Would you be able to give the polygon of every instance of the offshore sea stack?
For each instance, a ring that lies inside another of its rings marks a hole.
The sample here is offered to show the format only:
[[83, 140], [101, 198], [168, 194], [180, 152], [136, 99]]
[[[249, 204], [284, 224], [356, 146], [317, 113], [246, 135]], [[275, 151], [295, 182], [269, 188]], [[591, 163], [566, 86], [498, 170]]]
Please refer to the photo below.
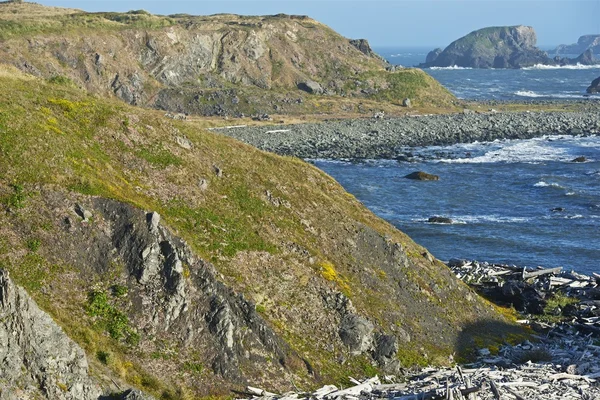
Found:
[[419, 66], [424, 67], [448, 67], [453, 66], [473, 68], [520, 68], [540, 64], [546, 64], [551, 61], [546, 53], [536, 47], [537, 38], [534, 29], [529, 26], [520, 25], [507, 27], [490, 27], [477, 30], [453, 42], [435, 58], [431, 52], [427, 62]]

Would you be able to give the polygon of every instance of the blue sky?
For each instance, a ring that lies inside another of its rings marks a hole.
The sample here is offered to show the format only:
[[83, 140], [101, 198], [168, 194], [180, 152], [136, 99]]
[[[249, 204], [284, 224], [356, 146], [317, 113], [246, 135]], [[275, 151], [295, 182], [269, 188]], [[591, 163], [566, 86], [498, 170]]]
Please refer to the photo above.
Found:
[[249, 15], [261, 15], [283, 13], [308, 15], [328, 25], [346, 37], [368, 39], [373, 46], [422, 46], [427, 47], [444, 46], [473, 30], [488, 26], [511, 25], [523, 24], [533, 26], [538, 34], [538, 45], [545, 46], [576, 42], [580, 35], [600, 32], [600, 0], [519, 0], [434, 0], [409, 1], [397, 0], [277, 0], [240, 0], [236, 1], [222, 0], [110, 0], [96, 1], [74, 0], [37, 0], [40, 4], [79, 8], [88, 11], [126, 11], [136, 9], [144, 9], [156, 14], [185, 13], [199, 15], [222, 13], [233, 13]]

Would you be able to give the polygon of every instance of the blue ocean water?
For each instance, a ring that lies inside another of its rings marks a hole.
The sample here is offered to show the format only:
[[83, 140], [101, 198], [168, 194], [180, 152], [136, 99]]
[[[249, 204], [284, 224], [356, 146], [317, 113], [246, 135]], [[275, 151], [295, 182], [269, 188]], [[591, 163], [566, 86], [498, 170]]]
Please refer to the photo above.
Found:
[[[584, 92], [591, 82], [600, 75], [600, 66], [579, 66], [560, 67], [538, 66], [519, 70], [509, 69], [480, 69], [448, 68], [429, 68], [424, 70], [436, 79], [452, 92], [459, 98], [470, 100], [521, 100], [544, 99], [600, 99], [599, 95], [589, 96]], [[414, 66], [425, 61], [426, 56], [431, 48], [375, 48], [377, 52], [393, 64], [407, 66]], [[567, 55], [573, 57], [577, 55]]]
[[[565, 136], [533, 139], [410, 149], [417, 157], [418, 162], [370, 161], [361, 163], [319, 160], [313, 161], [317, 166], [331, 175], [375, 213], [392, 223], [441, 259], [461, 258], [526, 266], [561, 267], [585, 273], [600, 272], [600, 137], [574, 137]], [[477, 100], [580, 99], [596, 101], [598, 97], [584, 98], [585, 87], [600, 74], [600, 68], [593, 67], [553, 68], [537, 67], [523, 70], [426, 69], [430, 74], [460, 98]], [[374, 49], [394, 64], [412, 66], [424, 61], [429, 48]], [[419, 169], [441, 176], [439, 181], [423, 182], [404, 179], [406, 175]], [[455, 223], [448, 225], [427, 223], [428, 218], [433, 216], [450, 217]], [[570, 162], [582, 155], [589, 161], [582, 163]]]
[[[399, 228], [442, 260], [461, 258], [528, 266], [562, 267], [586, 273], [600, 272], [600, 137], [575, 138], [571, 137], [546, 138], [527, 140], [503, 141], [426, 148], [415, 150], [421, 161], [414, 163], [383, 160], [358, 163], [336, 161], [314, 160], [315, 165], [331, 175], [370, 209]], [[418, 169], [441, 176], [439, 181], [413, 181], [403, 177]], [[454, 222], [448, 225], [428, 223], [428, 217], [442, 216], [451, 218]], [[585, 156], [589, 162], [579, 163], [571, 162], [574, 157]]]

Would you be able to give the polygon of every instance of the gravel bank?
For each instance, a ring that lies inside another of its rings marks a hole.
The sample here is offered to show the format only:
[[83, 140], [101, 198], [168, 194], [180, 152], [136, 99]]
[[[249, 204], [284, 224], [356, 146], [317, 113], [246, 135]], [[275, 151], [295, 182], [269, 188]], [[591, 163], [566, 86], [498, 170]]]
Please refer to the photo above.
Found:
[[215, 131], [235, 138], [267, 151], [304, 158], [351, 159], [389, 159], [402, 158], [407, 151], [407, 147], [442, 145], [480, 141], [492, 141], [498, 139], [525, 139], [547, 135], [591, 135], [600, 133], [600, 112], [527, 112], [507, 113], [483, 113], [417, 116], [394, 118], [330, 121], [319, 123], [252, 127], [220, 128]]

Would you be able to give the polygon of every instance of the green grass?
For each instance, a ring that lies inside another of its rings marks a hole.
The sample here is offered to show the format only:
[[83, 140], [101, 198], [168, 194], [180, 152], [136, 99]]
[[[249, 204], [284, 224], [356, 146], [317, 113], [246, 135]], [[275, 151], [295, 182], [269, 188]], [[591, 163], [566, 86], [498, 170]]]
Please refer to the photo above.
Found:
[[[135, 28], [144, 29], [157, 29], [174, 25], [176, 21], [172, 18], [152, 15], [138, 12], [124, 13], [84, 13], [78, 12], [70, 14], [46, 15], [40, 15], [15, 19], [0, 19], [0, 40], [5, 40], [16, 37], [26, 37], [43, 34], [45, 35], [56, 34], [82, 33], [100, 30], [109, 30], [116, 31]], [[9, 5], [0, 3], [0, 15], [7, 13]]]
[[[420, 312], [404, 313], [402, 308], [414, 305], [398, 296], [397, 285], [419, 285], [413, 299], [440, 306], [433, 315], [454, 328], [473, 320], [477, 313], [471, 310], [459, 310], [430, 290], [430, 281], [446, 290], [445, 269], [427, 262], [421, 247], [371, 213], [329, 176], [300, 160], [265, 153], [231, 139], [205, 131], [193, 123], [165, 119], [162, 112], [129, 107], [117, 101], [92, 96], [76, 88], [26, 76], [9, 67], [0, 67], [0, 189], [3, 205], [0, 215], [1, 227], [16, 237], [0, 238], [0, 262], [10, 270], [13, 277], [39, 301], [94, 360], [94, 368], [106, 368], [124, 380], [160, 396], [172, 383], [155, 375], [147, 364], [157, 360], [176, 371], [172, 379], [186, 386], [179, 375], [186, 372], [204, 380], [212, 375], [204, 360], [192, 357], [153, 360], [154, 338], [137, 335], [127, 309], [136, 296], [121, 285], [128, 276], [122, 265], [106, 273], [86, 272], [89, 276], [62, 292], [66, 285], [47, 284], [61, 278], [72, 278], [78, 272], [45, 259], [52, 251], [46, 240], [64, 219], [64, 215], [55, 216], [54, 206], [44, 211], [45, 191], [55, 192], [74, 203], [83, 195], [101, 196], [124, 202], [146, 211], [157, 211], [173, 234], [185, 240], [198, 258], [212, 262], [219, 276], [234, 292], [269, 300], [255, 309], [285, 338], [299, 355], [309, 360], [324, 380], [340, 379], [351, 371], [367, 376], [376, 372], [369, 359], [350, 357], [344, 366], [337, 361], [343, 350], [324, 351], [329, 335], [337, 335], [336, 327], [322, 326], [311, 340], [304, 338], [309, 322], [284, 314], [293, 308], [306, 308], [326, 319], [328, 313], [310, 299], [318, 298], [322, 290], [351, 294], [353, 306], [372, 321], [379, 321], [383, 330], [395, 323], [413, 319]], [[412, 254], [410, 272], [375, 264], [369, 257], [357, 261], [351, 251], [357, 233], [371, 228], [391, 243], [401, 243], [405, 252]], [[431, 338], [411, 332], [411, 349], [401, 348], [399, 357], [404, 363], [419, 364], [449, 356], [453, 346], [439, 347]], [[307, 386], [316, 383], [299, 359], [295, 368]], [[179, 147], [173, 137], [174, 130], [195, 144], [190, 151]], [[53, 221], [46, 230], [36, 228], [40, 214]], [[195, 277], [194, 265], [186, 265], [184, 275], [192, 283]], [[269, 201], [266, 191], [290, 204], [278, 206]], [[106, 221], [98, 220], [82, 229], [100, 229]], [[98, 356], [99, 350], [111, 355], [105, 364]], [[222, 169], [222, 176], [215, 176], [214, 165]], [[170, 345], [165, 348], [181, 353], [181, 349]], [[9, 203], [17, 212], [5, 212]], [[426, 360], [420, 351], [420, 347], [430, 355]], [[40, 239], [40, 246], [27, 241]], [[202, 179], [208, 187], [200, 189]]]
[[115, 340], [123, 340], [127, 343], [134, 346], [139, 343], [140, 337], [130, 325], [127, 315], [122, 311], [118, 309], [114, 302], [110, 300], [106, 292], [102, 290], [94, 290], [89, 293], [88, 298], [87, 311], [89, 316], [96, 317], [96, 322], [97, 326], [104, 330]]

